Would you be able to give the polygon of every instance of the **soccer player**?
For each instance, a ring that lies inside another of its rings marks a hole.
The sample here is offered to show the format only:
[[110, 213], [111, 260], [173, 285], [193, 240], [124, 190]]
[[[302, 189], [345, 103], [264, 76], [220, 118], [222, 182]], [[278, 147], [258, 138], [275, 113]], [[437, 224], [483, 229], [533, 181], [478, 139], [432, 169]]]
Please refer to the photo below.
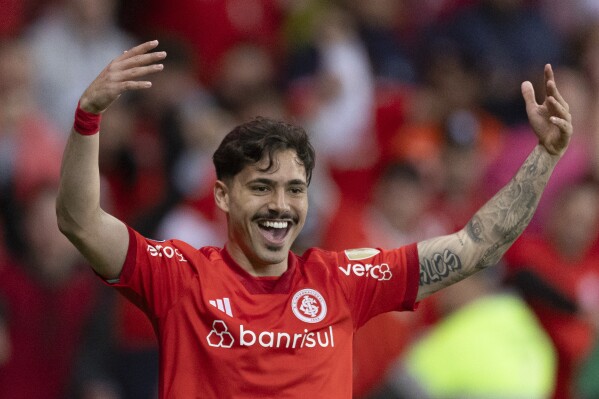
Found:
[[57, 210], [60, 229], [88, 259], [96, 273], [144, 310], [155, 328], [160, 348], [160, 398], [200, 397], [205, 398], [351, 398], [352, 333], [373, 316], [392, 310], [413, 310], [417, 301], [497, 262], [530, 221], [548, 178], [569, 144], [572, 131], [568, 106], [557, 89], [551, 67], [545, 66], [546, 98], [538, 105], [532, 85], [528, 81], [521, 85], [528, 115], [539, 142], [511, 181], [473, 216], [467, 225], [459, 232], [390, 250], [370, 248], [332, 252], [314, 248], [299, 256], [289, 250], [304, 225], [308, 208], [307, 192], [314, 163], [314, 151], [305, 132], [299, 127], [260, 118], [238, 126], [226, 136], [213, 156], [217, 177], [214, 189], [214, 200], [227, 217], [228, 237], [223, 248], [207, 247], [197, 249], [179, 240], [157, 241], [146, 238], [101, 209], [98, 158], [100, 114], [125, 91], [150, 88], [151, 83], [143, 78], [161, 70], [165, 52], [155, 51], [157, 40], [140, 44], [114, 59], [84, 91], [75, 114], [75, 122], [64, 154]]

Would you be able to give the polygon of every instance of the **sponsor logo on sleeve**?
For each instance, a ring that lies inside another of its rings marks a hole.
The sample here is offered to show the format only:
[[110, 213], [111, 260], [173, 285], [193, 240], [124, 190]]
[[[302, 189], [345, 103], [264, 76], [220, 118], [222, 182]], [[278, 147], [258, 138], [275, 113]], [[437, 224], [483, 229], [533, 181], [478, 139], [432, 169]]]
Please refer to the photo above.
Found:
[[170, 259], [174, 258], [180, 262], [188, 262], [178, 249], [168, 245], [159, 244], [153, 245], [147, 244], [147, 251], [151, 257], [160, 257], [160, 258], [164, 257]]
[[360, 248], [356, 249], [349, 249], [344, 251], [346, 256], [349, 260], [353, 260], [355, 261], [367, 259], [372, 257], [381, 252], [377, 249], [371, 248]]
[[354, 275], [358, 277], [372, 278], [378, 281], [387, 281], [391, 279], [393, 275], [389, 266], [386, 262], [379, 265], [365, 264], [360, 263], [352, 264], [348, 263], [346, 267], [338, 266], [342, 273], [349, 277], [349, 276]]

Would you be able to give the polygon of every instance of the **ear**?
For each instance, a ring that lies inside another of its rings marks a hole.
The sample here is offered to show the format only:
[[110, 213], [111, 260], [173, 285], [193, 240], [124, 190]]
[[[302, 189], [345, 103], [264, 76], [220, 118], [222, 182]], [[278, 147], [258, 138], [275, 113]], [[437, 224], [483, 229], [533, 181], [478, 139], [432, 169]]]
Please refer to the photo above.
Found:
[[214, 198], [217, 205], [222, 211], [227, 212], [229, 211], [229, 189], [227, 185], [221, 180], [217, 180], [214, 185]]

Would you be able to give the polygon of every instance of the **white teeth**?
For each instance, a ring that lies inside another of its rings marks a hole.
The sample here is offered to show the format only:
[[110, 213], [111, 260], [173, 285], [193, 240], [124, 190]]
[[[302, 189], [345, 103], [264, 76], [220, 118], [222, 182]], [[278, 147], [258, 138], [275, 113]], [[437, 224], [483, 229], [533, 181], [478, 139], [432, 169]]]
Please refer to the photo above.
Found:
[[261, 223], [264, 227], [280, 229], [284, 229], [287, 228], [288, 224], [288, 222], [286, 221], [277, 222], [273, 221], [267, 221], [262, 223]]

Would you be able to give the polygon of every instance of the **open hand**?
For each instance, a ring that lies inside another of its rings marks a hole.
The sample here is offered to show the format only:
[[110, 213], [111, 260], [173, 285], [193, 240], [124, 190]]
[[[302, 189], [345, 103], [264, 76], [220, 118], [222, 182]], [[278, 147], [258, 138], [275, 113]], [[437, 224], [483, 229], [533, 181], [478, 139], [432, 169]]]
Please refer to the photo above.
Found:
[[559, 92], [556, 85], [553, 71], [551, 65], [547, 64], [544, 69], [546, 93], [545, 99], [541, 105], [536, 102], [534, 88], [530, 82], [524, 82], [521, 87], [526, 106], [529, 122], [538, 137], [540, 142], [550, 154], [561, 156], [565, 151], [568, 145], [573, 131], [569, 109], [568, 105]]
[[85, 91], [80, 100], [80, 107], [85, 111], [97, 114], [104, 112], [123, 92], [130, 90], [136, 90], [150, 88], [152, 84], [148, 81], [138, 79], [144, 77], [149, 74], [161, 71], [164, 64], [158, 63], [166, 57], [166, 52], [148, 52], [158, 46], [158, 41], [153, 41], [149, 41], [132, 48], [110, 62], [106, 68], [101, 72]]

